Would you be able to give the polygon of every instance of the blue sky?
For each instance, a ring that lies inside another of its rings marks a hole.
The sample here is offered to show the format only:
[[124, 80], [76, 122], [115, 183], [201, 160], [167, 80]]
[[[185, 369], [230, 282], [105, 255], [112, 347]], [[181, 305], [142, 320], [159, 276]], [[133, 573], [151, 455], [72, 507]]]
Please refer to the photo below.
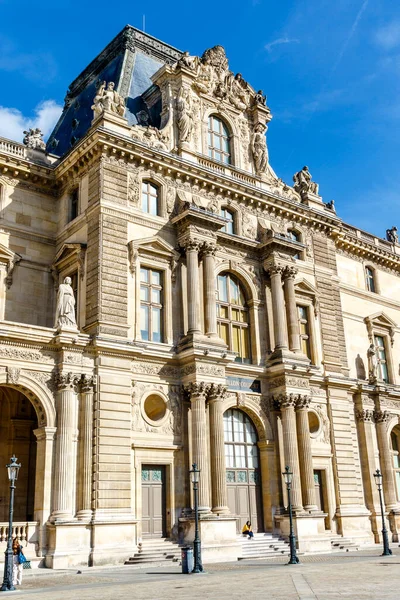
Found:
[[145, 11], [147, 32], [191, 54], [201, 54], [206, 48], [219, 43], [225, 47], [232, 71], [239, 71], [255, 88], [264, 90], [274, 117], [267, 131], [271, 165], [280, 177], [290, 183], [294, 172], [307, 163], [325, 201], [335, 200], [338, 215], [346, 221], [381, 236], [387, 228], [400, 223], [399, 197], [400, 117], [400, 3], [396, 0], [248, 0], [190, 2], [178, 0], [172, 3], [156, 0], [146, 4], [123, 0], [114, 3], [99, 0], [95, 3], [75, 0], [30, 2], [17, 0], [0, 0], [0, 135], [16, 139], [23, 128], [35, 124], [47, 133], [59, 114], [68, 85], [79, 73], [127, 23], [141, 28]]

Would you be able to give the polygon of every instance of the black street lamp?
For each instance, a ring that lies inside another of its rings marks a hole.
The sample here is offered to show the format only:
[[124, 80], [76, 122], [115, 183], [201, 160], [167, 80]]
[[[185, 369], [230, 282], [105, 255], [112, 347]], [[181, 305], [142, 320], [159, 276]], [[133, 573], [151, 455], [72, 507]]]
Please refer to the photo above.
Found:
[[293, 475], [293, 472], [291, 472], [289, 466], [286, 466], [283, 475], [285, 483], [287, 487], [289, 516], [290, 528], [289, 540], [290, 546], [290, 559], [288, 564], [299, 564], [299, 559], [296, 552], [296, 538], [294, 534], [293, 527], [292, 503], [291, 500], [291, 487]]
[[194, 556], [194, 567], [192, 573], [198, 573], [203, 572], [203, 568], [201, 560], [201, 543], [199, 531], [199, 520], [198, 497], [198, 491], [199, 475], [200, 471], [197, 467], [197, 463], [194, 463], [190, 472], [193, 486], [194, 496], [195, 524], [195, 535], [193, 544]]
[[5, 553], [4, 574], [2, 588], [1, 586], [0, 591], [11, 591], [15, 590], [13, 583], [13, 561], [12, 538], [13, 515], [14, 503], [14, 497], [15, 483], [18, 477], [19, 468], [21, 467], [21, 464], [17, 464], [17, 459], [14, 454], [11, 458], [11, 462], [6, 466], [8, 471], [8, 476], [10, 484], [9, 521], [7, 547]]
[[374, 474], [375, 481], [378, 489], [380, 502], [382, 522], [382, 529], [383, 551], [382, 556], [387, 556], [392, 555], [392, 551], [389, 547], [388, 533], [386, 528], [385, 521], [384, 510], [382, 496], [382, 481], [383, 479], [382, 474], [378, 468]]

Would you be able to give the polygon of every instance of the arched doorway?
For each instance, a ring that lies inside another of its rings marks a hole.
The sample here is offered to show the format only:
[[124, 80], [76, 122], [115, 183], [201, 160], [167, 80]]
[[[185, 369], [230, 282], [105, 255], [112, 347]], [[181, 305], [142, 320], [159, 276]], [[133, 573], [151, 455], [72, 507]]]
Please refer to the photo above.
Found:
[[240, 410], [231, 408], [224, 413], [224, 434], [228, 505], [231, 513], [237, 517], [237, 530], [240, 531], [247, 520], [252, 521], [253, 531], [263, 531], [261, 481], [260, 460], [258, 446], [258, 436], [256, 428], [247, 414]]
[[0, 522], [7, 522], [9, 511], [9, 483], [5, 466], [14, 453], [21, 465], [15, 492], [14, 513], [14, 523], [20, 523], [32, 522], [34, 518], [35, 478], [36, 472], [36, 451], [37, 445], [36, 438], [33, 432], [38, 426], [37, 416], [31, 401], [21, 392], [12, 388], [0, 386], [0, 516]]

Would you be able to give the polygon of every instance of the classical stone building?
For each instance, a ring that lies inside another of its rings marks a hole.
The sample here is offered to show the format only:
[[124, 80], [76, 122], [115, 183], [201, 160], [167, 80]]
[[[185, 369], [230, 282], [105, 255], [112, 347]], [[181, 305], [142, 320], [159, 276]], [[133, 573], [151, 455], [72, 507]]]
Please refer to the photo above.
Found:
[[[249, 517], [256, 531], [288, 534], [287, 500], [281, 474], [287, 464], [293, 471], [293, 500], [299, 549], [329, 551], [332, 534], [339, 534], [360, 542], [380, 540], [379, 502], [372, 472], [381, 468], [390, 536], [397, 541], [400, 524], [400, 302], [400, 248], [394, 228], [382, 240], [341, 221], [332, 203], [325, 204], [306, 166], [295, 174], [294, 185], [281, 181], [270, 166], [265, 133], [272, 116], [264, 95], [231, 71], [223, 48], [217, 45], [194, 58], [128, 25], [69, 87], [62, 115], [45, 148], [40, 131], [27, 131], [24, 145], [0, 138], [0, 466], [15, 452], [21, 463], [14, 525], [33, 553], [51, 567], [125, 561], [150, 537], [168, 537], [182, 542], [193, 539], [192, 494], [189, 471], [195, 461], [201, 470], [199, 496], [204, 559], [237, 558], [242, 553], [237, 533]], [[1, 466], [1, 538], [4, 542], [8, 505], [6, 470]]]

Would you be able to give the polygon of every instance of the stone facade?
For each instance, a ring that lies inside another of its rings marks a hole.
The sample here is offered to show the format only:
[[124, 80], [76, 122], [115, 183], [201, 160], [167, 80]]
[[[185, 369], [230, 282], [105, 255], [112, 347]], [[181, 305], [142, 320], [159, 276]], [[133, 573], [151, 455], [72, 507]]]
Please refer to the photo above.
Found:
[[[129, 27], [70, 86], [65, 109], [45, 151], [39, 131], [34, 133], [39, 142], [23, 145], [0, 138], [0, 372], [2, 460], [14, 451], [21, 461], [19, 524], [31, 532], [26, 540], [49, 567], [120, 562], [133, 555], [146, 536], [163, 536], [189, 542], [193, 537], [193, 502], [189, 471], [195, 461], [201, 470], [199, 492], [204, 560], [235, 559], [241, 554], [236, 531], [250, 516], [260, 530], [288, 534], [287, 498], [281, 474], [287, 464], [293, 471], [293, 502], [299, 549], [309, 551], [328, 550], [331, 535], [337, 533], [364, 541], [380, 540], [379, 501], [372, 473], [381, 468], [388, 521], [393, 539], [397, 541], [400, 519], [397, 431], [400, 427], [400, 302], [400, 247], [395, 239], [382, 240], [346, 224], [337, 216], [332, 203], [325, 205], [306, 166], [295, 175], [293, 188], [278, 178], [270, 165], [265, 133], [272, 116], [263, 95], [230, 71], [223, 47], [217, 46], [194, 58]], [[69, 277], [76, 301], [76, 328], [53, 327], [58, 287]], [[148, 87], [134, 106], [129, 90], [139, 64], [154, 61]], [[115, 86], [96, 86], [121, 56], [125, 58]], [[95, 108], [92, 123], [74, 125], [83, 109]], [[70, 148], [59, 153], [69, 134]]]

